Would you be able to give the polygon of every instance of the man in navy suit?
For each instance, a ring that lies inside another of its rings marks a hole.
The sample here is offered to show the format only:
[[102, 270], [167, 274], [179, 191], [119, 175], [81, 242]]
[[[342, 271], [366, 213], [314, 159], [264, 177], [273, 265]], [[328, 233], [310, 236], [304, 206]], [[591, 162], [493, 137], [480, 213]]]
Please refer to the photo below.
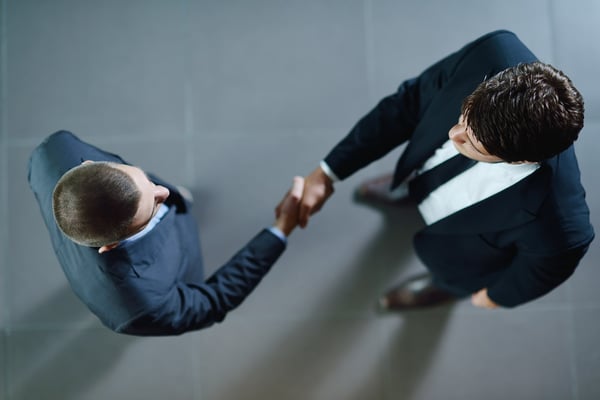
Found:
[[106, 152], [80, 140], [70, 132], [60, 131], [50, 136], [32, 152], [29, 167], [29, 182], [37, 200], [59, 262], [74, 292], [107, 327], [119, 333], [138, 335], [173, 335], [204, 328], [221, 321], [249, 295], [285, 249], [287, 237], [297, 225], [298, 203], [302, 193], [303, 179], [298, 177], [280, 205], [274, 226], [259, 233], [224, 265], [205, 281], [197, 225], [190, 211], [191, 204], [177, 188], [127, 163], [117, 155]]
[[[332, 149], [319, 166], [306, 178], [300, 214], [300, 226], [306, 226], [309, 216], [320, 209], [333, 191], [333, 182], [344, 179], [407, 141], [394, 173], [365, 183], [356, 192], [358, 199], [371, 204], [399, 205], [407, 195], [415, 200], [427, 226], [415, 235], [414, 244], [417, 254], [430, 272], [405, 282], [382, 297], [379, 302], [384, 308], [395, 310], [432, 305], [458, 297], [470, 296], [474, 305], [487, 308], [516, 306], [547, 294], [571, 275], [594, 237], [573, 145], [583, 125], [583, 100], [567, 76], [550, 65], [539, 62], [533, 54], [511, 31], [496, 31], [483, 36], [428, 68], [420, 76], [403, 82], [396, 93], [381, 100], [377, 106], [359, 121], [346, 137]], [[452, 173], [447, 173], [454, 159], [462, 165]]]

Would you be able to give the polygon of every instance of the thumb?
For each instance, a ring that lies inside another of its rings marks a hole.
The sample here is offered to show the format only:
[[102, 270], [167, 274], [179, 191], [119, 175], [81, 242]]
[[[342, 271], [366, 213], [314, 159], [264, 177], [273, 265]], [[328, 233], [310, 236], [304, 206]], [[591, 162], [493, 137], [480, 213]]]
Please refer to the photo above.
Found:
[[297, 176], [293, 178], [293, 184], [291, 189], [290, 190], [290, 196], [299, 201], [302, 197], [304, 189], [304, 178]]

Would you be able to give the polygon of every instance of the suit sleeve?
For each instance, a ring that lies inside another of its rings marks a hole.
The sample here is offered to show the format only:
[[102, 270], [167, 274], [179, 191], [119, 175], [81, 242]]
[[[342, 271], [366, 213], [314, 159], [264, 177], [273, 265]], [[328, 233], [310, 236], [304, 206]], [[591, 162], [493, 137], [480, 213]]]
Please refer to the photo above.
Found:
[[545, 295], [558, 286], [571, 276], [589, 246], [585, 244], [559, 254], [547, 255], [522, 252], [515, 258], [507, 272], [493, 285], [488, 290], [488, 295], [492, 301], [503, 307], [514, 307]]
[[403, 82], [395, 93], [383, 99], [353, 127], [349, 134], [331, 150], [324, 160], [338, 178], [344, 179], [376, 160], [382, 157], [397, 146], [411, 139], [413, 133], [431, 104], [444, 90], [457, 82], [464, 80], [479, 82], [487, 75], [520, 62], [532, 61], [536, 59], [512, 32], [502, 30], [489, 33], [469, 43], [462, 48], [439, 61], [428, 68], [417, 77]]
[[383, 156], [410, 138], [430, 100], [435, 95], [436, 87], [433, 83], [437, 83], [441, 87], [444, 83], [444, 64], [451, 61], [447, 60], [433, 67], [418, 77], [403, 82], [395, 93], [382, 99], [371, 111], [359, 120], [346, 137], [341, 140], [328, 154], [324, 160], [339, 179], [343, 180], [362, 168]]
[[404, 81], [395, 93], [382, 99], [370, 112], [360, 119], [344, 139], [339, 142], [328, 154], [324, 160], [338, 178], [343, 180], [365, 166], [382, 157], [399, 145], [409, 140], [427, 109], [433, 100], [452, 80], [459, 64], [470, 51], [491, 34], [483, 37], [467, 45], [457, 52], [453, 53], [429, 67], [417, 77]]
[[504, 307], [513, 307], [543, 296], [558, 286], [571, 276], [594, 237], [594, 231], [589, 221], [589, 211], [583, 199], [583, 189], [577, 185], [578, 179], [573, 178], [570, 182], [560, 186], [560, 190], [571, 194], [561, 205], [555, 199], [546, 201], [539, 212], [537, 219], [526, 226], [515, 244], [516, 251], [511, 263], [498, 280], [488, 288], [488, 295], [491, 300]]
[[205, 328], [217, 322], [222, 322], [227, 313], [239, 306], [260, 282], [285, 249], [285, 244], [273, 234], [267, 230], [263, 230], [216, 272], [203, 284], [187, 284], [183, 282], [178, 282], [172, 286], [159, 305], [143, 315], [117, 328], [117, 332], [143, 336], [169, 335], [179, 334], [189, 331]]

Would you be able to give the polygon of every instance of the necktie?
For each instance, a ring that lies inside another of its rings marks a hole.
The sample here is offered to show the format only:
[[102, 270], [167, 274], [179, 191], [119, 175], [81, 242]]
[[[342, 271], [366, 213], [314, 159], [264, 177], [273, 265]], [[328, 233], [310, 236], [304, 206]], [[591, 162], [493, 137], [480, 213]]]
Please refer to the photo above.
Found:
[[471, 167], [478, 162], [466, 157], [461, 154], [459, 154], [451, 158], [419, 175], [409, 182], [409, 192], [411, 197], [419, 204], [424, 199], [433, 191], [443, 184]]

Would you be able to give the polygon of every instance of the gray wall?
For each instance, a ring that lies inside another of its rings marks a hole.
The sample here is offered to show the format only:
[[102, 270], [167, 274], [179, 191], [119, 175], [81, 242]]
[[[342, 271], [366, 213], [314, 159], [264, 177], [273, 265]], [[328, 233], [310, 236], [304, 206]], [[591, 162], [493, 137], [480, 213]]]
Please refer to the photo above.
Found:
[[414, 208], [385, 214], [351, 203], [352, 189], [362, 180], [392, 168], [397, 151], [337, 186], [336, 194], [305, 231], [295, 231], [285, 254], [254, 294], [219, 326], [173, 338], [136, 338], [117, 335], [103, 328], [72, 294], [53, 254], [43, 223], [26, 182], [26, 161], [31, 149], [50, 133], [63, 128], [173, 182], [189, 186], [195, 194], [208, 274], [217, 268], [262, 227], [272, 223], [273, 209], [295, 175], [307, 175], [324, 155], [377, 100], [435, 60], [487, 31], [505, 27], [516, 32], [543, 61], [554, 63], [570, 75], [587, 100], [587, 123], [577, 148], [594, 224], [600, 228], [600, 194], [597, 182], [600, 117], [600, 50], [600, 2], [593, 0], [411, 1], [377, 0], [126, 0], [0, 0], [1, 36], [0, 193], [0, 399], [334, 399], [600, 399], [600, 315], [598, 255], [597, 240], [571, 280], [541, 300], [513, 310], [479, 310], [464, 302], [452, 307], [400, 315], [377, 315], [374, 305], [379, 294], [422, 267], [410, 247], [410, 234], [421, 222]]

